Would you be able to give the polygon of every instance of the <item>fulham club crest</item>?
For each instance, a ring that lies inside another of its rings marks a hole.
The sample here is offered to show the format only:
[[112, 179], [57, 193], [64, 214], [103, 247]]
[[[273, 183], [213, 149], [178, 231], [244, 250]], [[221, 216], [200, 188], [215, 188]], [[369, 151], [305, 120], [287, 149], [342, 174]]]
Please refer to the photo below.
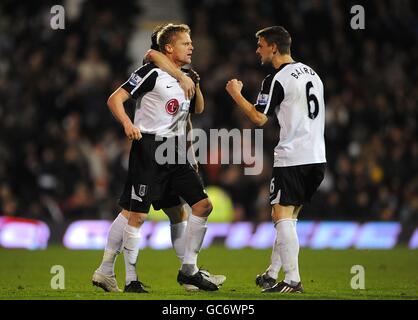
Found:
[[141, 197], [145, 196], [147, 187], [146, 185], [140, 184], [139, 187], [139, 196], [141, 196]]

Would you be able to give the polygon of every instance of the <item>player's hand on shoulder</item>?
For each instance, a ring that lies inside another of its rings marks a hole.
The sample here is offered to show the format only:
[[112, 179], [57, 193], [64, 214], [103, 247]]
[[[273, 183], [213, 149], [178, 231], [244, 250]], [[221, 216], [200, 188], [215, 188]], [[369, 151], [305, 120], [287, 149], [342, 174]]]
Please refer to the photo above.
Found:
[[144, 56], [143, 60], [144, 64], [146, 63], [150, 63], [148, 62], [152, 61], [151, 58], [151, 50], [152, 49], [148, 50]]
[[157, 51], [153, 49], [149, 49], [146, 53], [143, 59], [143, 62], [146, 63], [155, 62], [155, 55]]
[[188, 73], [188, 76], [192, 79], [196, 86], [197, 85], [198, 85], [200, 81], [200, 77], [198, 73], [195, 70], [191, 69], [190, 69]]
[[195, 84], [191, 78], [184, 74], [179, 80], [179, 83], [185, 94], [185, 96], [187, 100], [191, 100], [195, 93]]
[[237, 93], [240, 93], [243, 87], [243, 82], [236, 79], [232, 79], [228, 81], [226, 85], [226, 91], [232, 96]]
[[140, 140], [142, 137], [142, 135], [139, 129], [132, 124], [132, 122], [128, 123], [125, 123], [124, 126], [124, 130], [126, 135], [129, 139], [130, 140]]

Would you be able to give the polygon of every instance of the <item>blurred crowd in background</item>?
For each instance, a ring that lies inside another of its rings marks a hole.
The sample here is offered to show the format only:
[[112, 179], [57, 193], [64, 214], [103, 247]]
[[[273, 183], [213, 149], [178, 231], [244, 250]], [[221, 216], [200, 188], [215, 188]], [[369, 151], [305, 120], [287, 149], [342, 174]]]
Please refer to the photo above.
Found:
[[[191, 117], [195, 128], [207, 130], [214, 128], [255, 128], [234, 105], [225, 90], [225, 84], [231, 77], [244, 81], [244, 96], [254, 102], [263, 79], [271, 70], [261, 66], [256, 53], [255, 31], [270, 25], [284, 25], [293, 38], [292, 53], [294, 59], [310, 65], [324, 81], [326, 105], [326, 134], [328, 169], [324, 182], [311, 203], [302, 212], [304, 219], [397, 220], [415, 227], [418, 219], [418, 67], [418, 21], [416, 1], [277, 1], [271, 0], [255, 1], [187, 0], [183, 2], [185, 21], [191, 28], [194, 47], [193, 66], [200, 75], [206, 104], [205, 113]], [[0, 215], [20, 216], [59, 221], [87, 218], [112, 219], [118, 211], [117, 203], [127, 172], [130, 143], [106, 106], [107, 97], [130, 76], [132, 65], [141, 65], [142, 57], [132, 62], [127, 53], [129, 40], [141, 17], [141, 5], [136, 2], [127, 2], [117, 6], [108, 1], [87, 1], [82, 4], [80, 12], [66, 21], [66, 30], [53, 31], [49, 26], [51, 3], [47, 1], [42, 5], [31, 1], [20, 6], [8, 1], [0, 3]], [[254, 176], [244, 175], [242, 165], [200, 165], [200, 172], [206, 184], [220, 187], [231, 197], [234, 207], [234, 220], [268, 221], [270, 217], [268, 198], [273, 155], [279, 132], [276, 119], [271, 119], [264, 130], [264, 168], [262, 174]], [[365, 30], [352, 30], [350, 7], [355, 4], [362, 4], [366, 10]], [[131, 113], [135, 103], [130, 100], [126, 109]]]

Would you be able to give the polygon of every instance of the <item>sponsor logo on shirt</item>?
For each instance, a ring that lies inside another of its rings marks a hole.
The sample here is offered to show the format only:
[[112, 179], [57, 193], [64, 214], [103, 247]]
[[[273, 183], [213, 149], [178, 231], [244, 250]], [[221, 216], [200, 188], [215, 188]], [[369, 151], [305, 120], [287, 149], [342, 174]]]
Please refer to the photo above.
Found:
[[179, 103], [177, 99], [171, 99], [166, 103], [165, 108], [168, 114], [173, 115], [174, 115], [178, 112], [179, 108]]
[[190, 107], [190, 101], [186, 100], [187, 101], [182, 102], [180, 109], [180, 111], [184, 112], [188, 112]]
[[135, 73], [132, 73], [128, 81], [132, 86], [137, 86], [141, 80], [140, 76]]
[[267, 105], [268, 100], [269, 96], [268, 94], [259, 94], [257, 100], [257, 104], [260, 105]]

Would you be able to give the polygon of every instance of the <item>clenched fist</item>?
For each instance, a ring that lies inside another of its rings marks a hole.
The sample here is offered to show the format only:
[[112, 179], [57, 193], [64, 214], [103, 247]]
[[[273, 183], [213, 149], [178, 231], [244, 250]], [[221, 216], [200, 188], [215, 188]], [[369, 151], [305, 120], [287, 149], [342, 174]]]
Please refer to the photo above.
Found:
[[228, 81], [226, 85], [226, 90], [231, 96], [232, 97], [237, 96], [235, 95], [240, 94], [243, 87], [243, 82], [236, 79], [231, 79], [233, 80]]
[[123, 125], [124, 126], [124, 130], [126, 135], [129, 139], [130, 140], [139, 140], [143, 137], [142, 136], [139, 129], [136, 127], [130, 122]]

